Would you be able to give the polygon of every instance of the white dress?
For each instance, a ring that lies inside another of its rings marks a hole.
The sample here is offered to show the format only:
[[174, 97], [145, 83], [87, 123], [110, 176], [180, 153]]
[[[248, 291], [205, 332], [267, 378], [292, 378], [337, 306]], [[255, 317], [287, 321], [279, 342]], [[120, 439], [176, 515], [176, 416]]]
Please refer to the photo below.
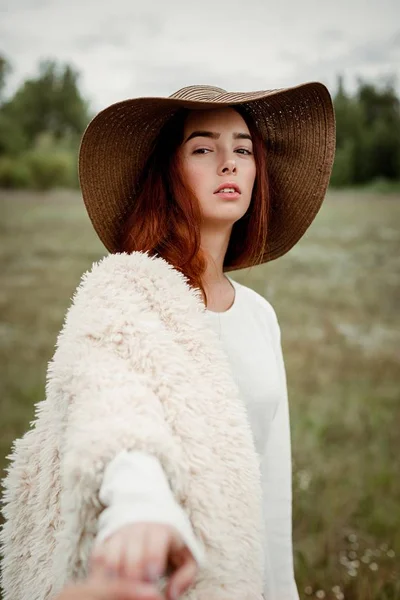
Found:
[[[280, 340], [280, 330], [274, 309], [261, 295], [229, 278], [235, 289], [235, 301], [227, 311], [221, 313], [207, 311], [207, 318], [221, 340], [246, 407], [260, 461], [263, 488], [265, 579], [264, 594], [266, 600], [299, 600], [293, 569], [292, 528], [291, 451], [288, 401], [285, 371]], [[124, 524], [143, 521], [169, 523], [178, 529], [200, 565], [204, 559], [202, 547], [194, 535], [189, 521], [181, 508], [175, 501], [161, 466], [156, 458], [139, 452], [120, 452], [107, 467], [100, 492], [100, 499], [106, 507], [100, 516], [96, 543], [99, 543]]]

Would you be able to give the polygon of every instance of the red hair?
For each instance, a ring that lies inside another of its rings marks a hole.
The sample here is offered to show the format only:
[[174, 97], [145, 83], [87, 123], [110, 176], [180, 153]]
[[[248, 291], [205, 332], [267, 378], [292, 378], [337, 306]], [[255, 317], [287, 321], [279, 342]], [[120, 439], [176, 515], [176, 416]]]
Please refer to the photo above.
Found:
[[[121, 252], [141, 251], [160, 256], [185, 275], [190, 285], [201, 290], [206, 304], [206, 296], [202, 281], [202, 277], [206, 268], [206, 259], [201, 247], [200, 230], [201, 216], [200, 205], [192, 191], [185, 186], [177, 158], [177, 151], [183, 140], [184, 124], [188, 111], [180, 108], [165, 124], [156, 140], [154, 148], [142, 172], [134, 205], [124, 224], [119, 246]], [[245, 120], [253, 139], [253, 149], [256, 165], [256, 176], [250, 205], [245, 215], [233, 225], [232, 231], [223, 266], [239, 268], [246, 264], [256, 264], [262, 261], [267, 233], [267, 219], [269, 207], [269, 191], [267, 171], [266, 145], [251, 119], [246, 113], [243, 107], [233, 107]]]

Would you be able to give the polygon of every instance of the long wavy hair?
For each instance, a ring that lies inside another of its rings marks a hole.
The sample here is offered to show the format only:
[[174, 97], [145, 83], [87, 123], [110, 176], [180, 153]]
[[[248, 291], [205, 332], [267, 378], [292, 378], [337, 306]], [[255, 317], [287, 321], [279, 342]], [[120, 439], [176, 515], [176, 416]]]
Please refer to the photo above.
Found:
[[[201, 214], [199, 202], [191, 189], [187, 187], [184, 181], [177, 156], [177, 151], [183, 141], [184, 124], [189, 111], [181, 108], [169, 119], [161, 130], [141, 175], [134, 204], [124, 223], [119, 245], [120, 251], [130, 253], [134, 251], [141, 251], [160, 256], [185, 275], [190, 285], [201, 290], [206, 305], [208, 300], [201, 280], [206, 268], [206, 258], [201, 246], [200, 228]], [[244, 119], [252, 136], [256, 170], [256, 176], [250, 205], [245, 215], [233, 225], [230, 239], [224, 261], [224, 267], [237, 268], [247, 264], [259, 264], [262, 260], [267, 232], [270, 198], [267, 171], [267, 159], [265, 143], [252, 120], [240, 106], [234, 108]]]

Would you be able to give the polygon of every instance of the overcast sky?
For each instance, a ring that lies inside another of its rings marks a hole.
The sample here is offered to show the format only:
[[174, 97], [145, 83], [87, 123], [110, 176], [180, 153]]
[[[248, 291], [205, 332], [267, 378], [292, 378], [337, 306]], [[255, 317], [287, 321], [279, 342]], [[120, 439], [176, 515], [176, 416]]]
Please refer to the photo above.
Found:
[[85, 0], [0, 0], [0, 51], [11, 61], [14, 71], [9, 83], [12, 89], [25, 77], [34, 73], [41, 58], [54, 58], [71, 63], [81, 72], [81, 88], [95, 110], [125, 98], [146, 95], [169, 95], [181, 87], [197, 83], [215, 85], [233, 91], [256, 90], [288, 86], [311, 80], [322, 80], [333, 92], [338, 72], [342, 73], [350, 89], [357, 75], [373, 80], [394, 73], [400, 80], [400, 0], [223, 0]]

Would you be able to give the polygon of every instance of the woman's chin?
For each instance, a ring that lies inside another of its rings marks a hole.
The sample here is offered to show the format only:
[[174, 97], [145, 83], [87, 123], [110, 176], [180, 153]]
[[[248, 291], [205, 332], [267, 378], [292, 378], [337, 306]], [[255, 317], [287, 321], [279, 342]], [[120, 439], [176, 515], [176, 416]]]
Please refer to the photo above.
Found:
[[219, 229], [224, 230], [231, 227], [244, 216], [243, 210], [234, 214], [233, 210], [230, 214], [226, 214], [222, 215], [221, 214], [215, 215], [209, 215], [203, 219], [203, 228], [209, 228], [215, 230]]
[[205, 221], [208, 221], [216, 223], [219, 222], [224, 223], [235, 222], [244, 216], [248, 207], [244, 207], [237, 203], [231, 202], [219, 207], [214, 211], [208, 211], [204, 216]]

